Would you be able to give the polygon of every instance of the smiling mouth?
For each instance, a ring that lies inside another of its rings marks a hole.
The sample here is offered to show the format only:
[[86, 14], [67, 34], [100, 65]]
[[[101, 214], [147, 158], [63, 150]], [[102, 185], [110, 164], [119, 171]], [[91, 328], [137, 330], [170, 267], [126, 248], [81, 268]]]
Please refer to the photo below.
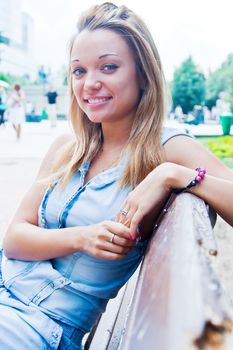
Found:
[[92, 97], [94, 98], [89, 98], [84, 100], [90, 105], [96, 105], [104, 103], [112, 99], [112, 97], [106, 97], [96, 98]]

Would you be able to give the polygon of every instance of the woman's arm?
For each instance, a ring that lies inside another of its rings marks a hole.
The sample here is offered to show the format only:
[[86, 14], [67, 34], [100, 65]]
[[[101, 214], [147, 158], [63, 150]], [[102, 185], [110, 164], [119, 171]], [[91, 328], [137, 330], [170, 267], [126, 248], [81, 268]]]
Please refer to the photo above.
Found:
[[185, 136], [177, 136], [170, 139], [164, 146], [166, 158], [164, 163], [159, 166], [150, 173], [129, 195], [122, 207], [122, 208], [128, 212], [127, 216], [124, 216], [119, 213], [117, 217], [117, 221], [129, 226], [131, 234], [135, 237], [138, 224], [142, 222], [143, 218], [150, 213], [158, 211], [173, 189], [186, 187], [197, 175], [196, 168], [201, 167], [205, 168], [207, 172], [203, 181], [188, 191], [200, 197], [208, 203], [220, 215], [233, 227], [233, 171], [229, 169], [219, 160], [196, 141]]
[[183, 136], [176, 137], [168, 141], [165, 145], [166, 156], [168, 161], [180, 165], [173, 168], [174, 173], [171, 173], [170, 184], [169, 184], [171, 188], [180, 188], [187, 185], [196, 175], [196, 171], [192, 171], [198, 167], [204, 167], [207, 172], [205, 178], [201, 183], [190, 189], [190, 192], [200, 197], [205, 201], [228, 223], [233, 226], [233, 171], [227, 167], [211, 153], [205, 149], [202, 145], [195, 140]]
[[[99, 224], [82, 227], [73, 227], [61, 229], [46, 229], [38, 227], [38, 210], [47, 185], [39, 179], [45, 178], [51, 174], [51, 167], [56, 152], [69, 140], [71, 136], [65, 135], [60, 137], [53, 143], [43, 161], [35, 181], [23, 199], [8, 229], [4, 238], [3, 247], [5, 255], [9, 258], [23, 260], [45, 260], [70, 254], [79, 251], [85, 251], [92, 255], [103, 258], [115, 260], [122, 259], [131, 248], [133, 244], [129, 239], [129, 229], [121, 224], [113, 222], [103, 222]], [[110, 242], [114, 234], [114, 242]]]
[[16, 258], [31, 250], [35, 252], [41, 248], [42, 244], [45, 256], [47, 251], [51, 250], [51, 241], [54, 234], [48, 236], [47, 231], [42, 229], [37, 226], [38, 222], [38, 210], [45, 191], [48, 186], [47, 184], [40, 180], [47, 177], [51, 174], [51, 168], [53, 164], [55, 153], [59, 150], [61, 146], [68, 141], [68, 135], [62, 135], [56, 139], [49, 149], [41, 164], [39, 171], [34, 182], [24, 197], [17, 210], [6, 232], [3, 243], [3, 248], [6, 255], [11, 258]]

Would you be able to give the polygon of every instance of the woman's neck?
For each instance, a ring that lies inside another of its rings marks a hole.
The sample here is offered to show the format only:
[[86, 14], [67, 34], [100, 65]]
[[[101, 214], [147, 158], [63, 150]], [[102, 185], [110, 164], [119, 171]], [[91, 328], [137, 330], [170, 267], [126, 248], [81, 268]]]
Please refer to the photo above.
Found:
[[118, 149], [123, 149], [124, 147], [127, 143], [128, 142], [131, 130], [131, 125], [127, 125], [122, 123], [112, 123], [110, 126], [109, 122], [106, 126], [106, 124], [102, 124], [103, 142], [103, 148], [102, 146], [103, 151], [106, 151]]

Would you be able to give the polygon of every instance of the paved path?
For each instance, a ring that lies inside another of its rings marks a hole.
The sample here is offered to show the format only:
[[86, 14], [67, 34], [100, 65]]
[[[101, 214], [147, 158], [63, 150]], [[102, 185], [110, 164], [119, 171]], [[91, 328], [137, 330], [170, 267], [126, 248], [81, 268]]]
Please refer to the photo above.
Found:
[[25, 158], [37, 159], [41, 159], [46, 152], [49, 146], [54, 139], [60, 134], [65, 132], [69, 129], [69, 125], [67, 121], [59, 121], [56, 127], [51, 128], [48, 121], [43, 121], [39, 123], [24, 123], [22, 131], [22, 136], [20, 141], [17, 141], [13, 130], [9, 124], [0, 127], [0, 159]]
[[[209, 124], [189, 125], [190, 124], [179, 123], [175, 120], [167, 120], [166, 123], [167, 125], [180, 129], [188, 131], [192, 134], [196, 136], [221, 136], [223, 135], [222, 130], [222, 128], [220, 124], [213, 123]], [[231, 128], [231, 135], [233, 135], [233, 125]]]
[[26, 123], [23, 128], [22, 139], [17, 141], [14, 133], [9, 124], [0, 127], [0, 243], [8, 223], [15, 211], [22, 197], [29, 187], [33, 180], [38, 170], [42, 158], [55, 138], [60, 134], [69, 130], [68, 122], [62, 121], [58, 122], [57, 128], [51, 128], [46, 120], [40, 123]]

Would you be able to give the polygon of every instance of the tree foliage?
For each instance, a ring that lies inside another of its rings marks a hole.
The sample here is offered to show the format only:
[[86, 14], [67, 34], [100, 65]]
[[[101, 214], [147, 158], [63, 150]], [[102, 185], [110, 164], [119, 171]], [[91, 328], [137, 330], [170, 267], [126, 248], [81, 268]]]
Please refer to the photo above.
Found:
[[230, 101], [231, 111], [233, 114], [233, 74], [232, 72], [231, 81], [230, 79], [229, 93]]
[[25, 79], [23, 77], [14, 75], [13, 74], [0, 72], [0, 80], [2, 80], [6, 82], [10, 85], [12, 85], [17, 82], [18, 83], [24, 84], [25, 83]]
[[199, 67], [195, 64], [191, 56], [183, 62], [179, 68], [175, 70], [173, 79], [172, 84], [172, 93], [173, 103], [174, 107], [180, 105], [185, 113], [189, 112], [189, 111], [193, 110], [194, 105], [200, 105], [204, 102], [205, 94], [205, 78], [204, 74], [200, 71]]
[[210, 107], [212, 107], [215, 103], [219, 96], [219, 93], [224, 91], [229, 93], [231, 97], [230, 97], [232, 101], [232, 109], [233, 107], [233, 54], [230, 54], [220, 67], [214, 71], [210, 73], [206, 81], [206, 104]]

